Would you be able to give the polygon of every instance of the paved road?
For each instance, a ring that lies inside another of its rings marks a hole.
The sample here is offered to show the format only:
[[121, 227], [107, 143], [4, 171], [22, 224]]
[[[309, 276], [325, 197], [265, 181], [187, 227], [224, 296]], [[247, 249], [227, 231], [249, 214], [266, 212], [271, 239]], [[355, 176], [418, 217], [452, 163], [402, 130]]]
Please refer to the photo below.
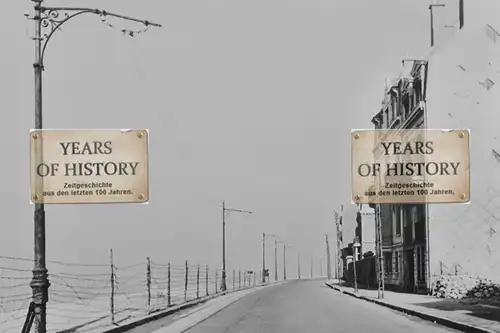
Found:
[[[318, 280], [312, 281], [303, 280], [290, 282], [270, 288], [256, 291], [190, 329], [185, 333], [285, 333], [345, 333], [369, 332], [374, 333], [433, 333], [458, 332], [416, 318], [407, 316], [375, 304], [344, 295], [325, 286], [323, 281]], [[133, 333], [149, 333], [171, 323], [171, 319], [166, 319], [134, 330]]]

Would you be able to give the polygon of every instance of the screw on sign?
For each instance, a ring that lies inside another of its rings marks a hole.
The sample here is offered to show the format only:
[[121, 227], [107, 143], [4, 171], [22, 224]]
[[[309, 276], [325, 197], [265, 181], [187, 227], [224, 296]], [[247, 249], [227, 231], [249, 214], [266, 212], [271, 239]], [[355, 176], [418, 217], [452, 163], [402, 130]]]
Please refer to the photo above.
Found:
[[31, 184], [32, 198], [35, 203], [52, 204], [115, 203], [144, 203], [149, 201], [149, 181], [148, 130], [37, 130], [32, 133], [31, 148]]

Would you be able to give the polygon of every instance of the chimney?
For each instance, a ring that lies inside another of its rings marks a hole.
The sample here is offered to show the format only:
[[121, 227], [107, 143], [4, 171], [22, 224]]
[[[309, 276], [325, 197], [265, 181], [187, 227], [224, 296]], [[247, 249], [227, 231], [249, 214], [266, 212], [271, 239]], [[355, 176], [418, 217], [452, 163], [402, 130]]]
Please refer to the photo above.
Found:
[[459, 0], [459, 29], [462, 29], [464, 25], [464, 0]]

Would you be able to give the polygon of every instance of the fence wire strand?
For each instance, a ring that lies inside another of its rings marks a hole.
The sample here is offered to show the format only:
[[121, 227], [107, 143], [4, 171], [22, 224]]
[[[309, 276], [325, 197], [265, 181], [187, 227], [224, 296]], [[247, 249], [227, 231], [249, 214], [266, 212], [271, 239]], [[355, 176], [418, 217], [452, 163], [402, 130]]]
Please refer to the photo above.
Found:
[[[118, 323], [136, 318], [190, 301], [220, 293], [222, 274], [220, 269], [201, 264], [183, 263], [161, 263], [152, 260], [125, 266], [117, 266], [109, 264], [77, 264], [54, 261], [47, 262], [50, 283], [47, 313], [49, 322], [48, 331], [53, 332], [71, 329], [81, 325], [78, 331], [84, 332], [112, 325], [111, 317]], [[0, 333], [19, 332], [23, 325], [32, 295], [30, 285], [32, 273], [33, 260], [6, 256], [0, 256]], [[244, 270], [234, 270], [237, 281], [233, 281], [233, 269], [227, 271], [226, 285], [228, 290], [253, 287], [253, 283], [243, 283]], [[241, 272], [241, 285], [238, 280], [238, 272]], [[256, 285], [261, 285], [258, 280]]]

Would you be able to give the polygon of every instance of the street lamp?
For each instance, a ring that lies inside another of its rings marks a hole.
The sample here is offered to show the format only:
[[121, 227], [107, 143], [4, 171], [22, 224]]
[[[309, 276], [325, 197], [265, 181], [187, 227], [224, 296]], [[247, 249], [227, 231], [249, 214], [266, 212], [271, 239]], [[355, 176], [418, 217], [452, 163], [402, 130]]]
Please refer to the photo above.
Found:
[[[88, 13], [98, 15], [104, 19], [108, 16], [114, 17], [143, 24], [146, 28], [150, 26], [161, 27], [160, 24], [112, 13], [97, 9], [85, 8], [57, 7], [48, 7], [42, 6], [43, 0], [31, 0], [34, 4], [34, 16], [24, 15], [28, 18], [34, 20], [35, 24], [35, 34], [34, 38], [35, 44], [35, 56], [33, 65], [34, 69], [35, 97], [35, 129], [39, 130], [43, 129], [42, 102], [42, 72], [44, 69], [44, 57], [47, 45], [54, 33], [59, 30], [61, 26], [71, 19], [80, 15]], [[31, 324], [34, 324], [34, 331], [37, 333], [46, 333], [46, 305], [48, 301], [48, 289], [50, 285], [48, 278], [48, 272], [46, 266], [46, 242], [45, 219], [45, 210], [43, 202], [42, 204], [35, 204], [34, 213], [34, 266], [32, 271], [33, 277], [30, 285], [32, 289], [32, 298], [26, 322], [29, 326], [25, 328], [29, 331]], [[40, 160], [42, 156], [42, 151], [37, 151], [35, 156]], [[135, 32], [126, 30], [131, 36]]]
[[252, 212], [243, 210], [226, 208], [225, 205], [225, 201], [223, 201], [222, 206], [222, 261], [222, 275], [221, 288], [220, 286], [221, 291], [225, 291], [227, 290], [226, 279], [226, 235], [225, 228], [226, 220], [225, 222], [226, 212], [236, 212], [241, 213], [252, 214]]

